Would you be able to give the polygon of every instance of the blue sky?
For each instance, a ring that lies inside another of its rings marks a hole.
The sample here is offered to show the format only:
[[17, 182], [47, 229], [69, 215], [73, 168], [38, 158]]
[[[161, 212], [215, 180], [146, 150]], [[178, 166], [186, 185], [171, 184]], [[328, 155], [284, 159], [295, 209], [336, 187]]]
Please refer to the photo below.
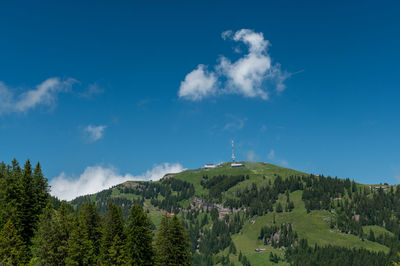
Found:
[[69, 181], [102, 179], [100, 187], [109, 185], [108, 180], [120, 181], [126, 178], [156, 178], [157, 174], [167, 171], [201, 167], [204, 163], [230, 160], [230, 139], [235, 138], [238, 159], [266, 161], [303, 171], [351, 178], [364, 183], [398, 183], [400, 179], [399, 100], [400, 19], [397, 13], [400, 7], [396, 1], [225, 1], [147, 1], [143, 2], [115, 1], [12, 1], [0, 4], [0, 112], [0, 159], [9, 163], [14, 157], [22, 162], [28, 158], [42, 163], [46, 175], [50, 180]]

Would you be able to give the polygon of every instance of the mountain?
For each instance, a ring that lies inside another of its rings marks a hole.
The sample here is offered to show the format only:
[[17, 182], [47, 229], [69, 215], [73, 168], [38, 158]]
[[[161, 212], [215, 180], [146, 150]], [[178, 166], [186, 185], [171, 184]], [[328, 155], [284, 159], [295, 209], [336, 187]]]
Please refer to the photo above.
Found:
[[377, 257], [384, 266], [387, 261], [395, 259], [399, 246], [400, 189], [392, 186], [370, 186], [343, 179], [312, 175], [267, 163], [249, 162], [240, 162], [245, 166], [232, 168], [230, 163], [224, 163], [210, 169], [201, 168], [164, 176], [161, 180], [154, 182], [126, 182], [95, 194], [78, 197], [69, 203], [78, 208], [84, 202], [96, 202], [100, 213], [104, 213], [110, 200], [121, 206], [125, 217], [133, 204], [140, 204], [150, 216], [156, 228], [159, 224], [164, 215], [175, 215], [182, 218], [190, 234], [196, 264], [245, 265], [287, 265], [303, 259], [302, 252], [307, 253], [307, 259], [329, 257], [329, 252], [335, 252], [332, 263], [351, 258], [355, 265], [357, 260], [367, 260], [367, 264], [372, 262], [370, 258]]

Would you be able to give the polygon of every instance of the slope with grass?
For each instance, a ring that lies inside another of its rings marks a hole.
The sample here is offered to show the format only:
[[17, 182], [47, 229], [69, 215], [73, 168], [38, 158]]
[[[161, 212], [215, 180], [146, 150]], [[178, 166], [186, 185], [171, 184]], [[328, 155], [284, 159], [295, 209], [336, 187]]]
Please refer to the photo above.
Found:
[[[380, 243], [367, 240], [367, 233], [371, 230], [377, 235], [382, 234], [392, 235], [394, 234], [381, 226], [375, 225], [363, 226], [365, 236], [346, 233], [331, 225], [337, 215], [335, 211], [321, 210], [312, 210], [307, 212], [302, 196], [303, 190], [296, 190], [289, 193], [289, 197], [294, 206], [292, 210], [277, 212], [277, 204], [285, 205], [287, 199], [285, 193], [279, 194], [273, 206], [273, 210], [258, 216], [246, 216], [246, 208], [231, 209], [224, 207], [225, 199], [234, 198], [245, 188], [254, 184], [258, 187], [270, 186], [278, 176], [284, 179], [294, 176], [309, 176], [308, 174], [266, 163], [242, 162], [245, 166], [237, 168], [231, 168], [229, 163], [224, 163], [213, 169], [199, 169], [189, 170], [176, 174], [171, 174], [156, 182], [128, 182], [111, 188], [109, 192], [102, 192], [86, 197], [80, 197], [71, 202], [75, 207], [85, 201], [94, 201], [100, 206], [104, 205], [106, 201], [111, 200], [123, 199], [140, 204], [147, 211], [156, 227], [158, 226], [162, 216], [171, 211], [182, 217], [189, 229], [195, 227], [196, 223], [204, 223], [199, 226], [199, 233], [193, 241], [196, 245], [193, 249], [195, 253], [199, 253], [199, 241], [204, 232], [212, 230], [214, 222], [210, 219], [205, 220], [204, 216], [208, 217], [209, 210], [216, 208], [220, 213], [220, 219], [224, 219], [221, 212], [231, 217], [238, 214], [242, 219], [242, 225], [239, 232], [232, 232], [230, 236], [237, 252], [229, 254], [228, 246], [213, 255], [214, 264], [219, 264], [221, 256], [229, 256], [229, 261], [236, 265], [241, 265], [238, 259], [240, 253], [246, 257], [251, 265], [278, 265], [269, 260], [271, 252], [281, 258], [278, 264], [287, 265], [284, 260], [285, 248], [274, 248], [270, 245], [266, 245], [258, 238], [262, 227], [290, 223], [299, 238], [307, 239], [311, 246], [315, 245], [324, 246], [329, 244], [349, 248], [361, 248], [376, 252], [382, 251], [388, 255], [390, 248]], [[243, 180], [221, 192], [221, 197], [217, 200], [209, 196], [210, 188], [205, 187], [203, 183], [216, 176], [243, 176]], [[188, 187], [193, 186], [194, 190], [192, 194], [181, 195], [182, 191], [174, 188], [169, 179], [180, 185]], [[369, 187], [358, 183], [357, 188], [363, 189]], [[256, 248], [261, 248], [267, 251], [260, 253], [256, 252]], [[345, 192], [342, 199], [349, 197]], [[167, 202], [163, 206], [162, 202]], [[196, 200], [196, 204], [192, 203]]]

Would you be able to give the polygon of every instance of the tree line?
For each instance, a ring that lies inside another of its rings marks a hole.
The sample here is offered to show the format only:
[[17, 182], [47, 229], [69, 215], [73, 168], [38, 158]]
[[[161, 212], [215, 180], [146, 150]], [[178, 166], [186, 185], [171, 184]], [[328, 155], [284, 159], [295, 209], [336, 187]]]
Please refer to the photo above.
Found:
[[17, 161], [13, 160], [11, 165], [0, 163], [0, 265], [156, 265], [192, 265], [192, 258], [188, 233], [180, 220], [176, 217], [163, 216], [160, 227], [155, 237], [154, 226], [147, 215], [139, 205], [133, 204], [126, 219], [123, 218], [122, 209], [113, 202], [109, 202], [105, 215], [100, 215], [94, 203], [84, 203], [76, 210], [68, 203], [59, 201], [49, 195], [49, 187], [42, 173], [40, 163], [33, 170], [29, 159], [22, 169]]

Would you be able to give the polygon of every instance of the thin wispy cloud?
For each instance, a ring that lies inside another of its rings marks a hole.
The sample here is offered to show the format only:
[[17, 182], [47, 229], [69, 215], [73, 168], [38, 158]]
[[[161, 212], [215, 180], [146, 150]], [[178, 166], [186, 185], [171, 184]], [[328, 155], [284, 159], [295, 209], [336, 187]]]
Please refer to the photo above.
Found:
[[289, 164], [287, 160], [278, 158], [276, 156], [275, 150], [273, 149], [271, 149], [268, 154], [267, 156], [268, 160], [269, 160], [280, 165], [284, 166], [288, 166]]
[[272, 149], [271, 149], [267, 156], [267, 158], [271, 160], [275, 159], [275, 151]]
[[93, 166], [87, 167], [79, 177], [72, 177], [63, 172], [57, 177], [50, 180], [51, 194], [63, 200], [71, 200], [82, 195], [92, 194], [111, 187], [118, 184], [128, 181], [147, 181], [151, 180], [155, 181], [161, 179], [165, 174], [172, 173], [177, 173], [185, 170], [181, 164], [177, 163], [172, 164], [168, 163], [164, 163], [159, 165], [156, 165], [151, 169], [140, 175], [120, 174], [117, 169], [111, 167]]
[[104, 93], [104, 88], [100, 87], [99, 85], [95, 83], [96, 84], [90, 84], [86, 90], [78, 94], [79, 97], [84, 98], [89, 98], [89, 99], [97, 95]]
[[[242, 29], [236, 32], [230, 31], [224, 31], [221, 36], [225, 40], [231, 40], [238, 43], [242, 43], [248, 48], [248, 53], [244, 55], [235, 61], [231, 61], [228, 57], [220, 56], [219, 63], [210, 72], [205, 65], [199, 64], [197, 68], [185, 76], [185, 81], [182, 81], [178, 92], [179, 97], [188, 100], [195, 101], [199, 101], [205, 98], [225, 94], [237, 94], [249, 98], [260, 98], [267, 101], [272, 90], [279, 94], [285, 89], [284, 81], [291, 75], [281, 69], [280, 64], [272, 64], [272, 60], [268, 52], [269, 41], [264, 39], [263, 33], [257, 33], [252, 30], [246, 29]], [[240, 52], [240, 50], [236, 49], [234, 50]]]
[[107, 126], [101, 125], [97, 126], [89, 125], [84, 129], [85, 136], [89, 142], [94, 142], [100, 140], [104, 135], [104, 130], [105, 130]]
[[76, 83], [75, 79], [70, 78], [63, 80], [57, 77], [53, 77], [55, 78], [50, 78], [38, 85], [33, 89], [28, 90], [18, 95], [14, 95], [13, 90], [8, 87], [2, 82], [0, 82], [0, 114], [9, 113], [26, 112], [37, 107], [41, 105], [44, 106], [54, 107], [57, 102], [58, 94], [60, 93], [69, 91], [74, 83]]
[[247, 157], [246, 155], [247, 161], [253, 162], [257, 160], [258, 158], [258, 156], [254, 150], [251, 150], [247, 152]]
[[247, 118], [238, 117], [233, 115], [227, 115], [227, 116], [230, 121], [226, 123], [223, 129], [223, 130], [230, 131], [235, 131], [243, 129], [244, 125], [245, 127], [245, 123], [247, 120]]

